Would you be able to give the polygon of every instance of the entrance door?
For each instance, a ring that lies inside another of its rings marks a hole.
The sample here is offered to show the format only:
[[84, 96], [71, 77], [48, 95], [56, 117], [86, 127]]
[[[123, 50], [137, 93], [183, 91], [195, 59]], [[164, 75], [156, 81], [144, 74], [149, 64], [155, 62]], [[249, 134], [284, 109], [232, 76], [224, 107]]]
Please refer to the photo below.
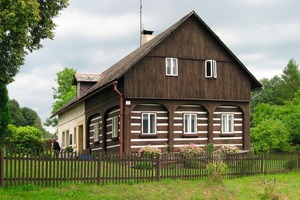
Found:
[[77, 140], [78, 145], [77, 143], [78, 147], [76, 148], [78, 148], [78, 152], [79, 154], [82, 153], [83, 149], [83, 125], [79, 125], [81, 126], [78, 126], [78, 142]]

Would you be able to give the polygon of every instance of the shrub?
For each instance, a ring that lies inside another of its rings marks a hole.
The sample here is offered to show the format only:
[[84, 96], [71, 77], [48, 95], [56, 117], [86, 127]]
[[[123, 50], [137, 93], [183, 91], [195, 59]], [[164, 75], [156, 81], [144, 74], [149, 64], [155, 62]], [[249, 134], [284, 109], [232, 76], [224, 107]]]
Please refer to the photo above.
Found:
[[142, 161], [138, 162], [135, 164], [135, 167], [136, 169], [149, 170], [153, 168], [153, 166], [152, 162]]
[[156, 148], [158, 147], [154, 147], [152, 146], [148, 145], [144, 147], [141, 147], [138, 151], [139, 156], [143, 156], [148, 157], [146, 156], [154, 157], [158, 155], [161, 155], [162, 154], [160, 149]]
[[180, 152], [182, 153], [184, 157], [190, 157], [198, 155], [200, 155], [204, 152], [202, 148], [198, 146], [194, 145], [196, 144], [191, 143], [190, 145], [184, 146], [180, 148]]
[[65, 147], [64, 151], [68, 153], [72, 153], [73, 151], [73, 150], [72, 146], [69, 146]]
[[231, 154], [239, 152], [238, 151], [237, 147], [233, 145], [226, 145], [222, 146], [219, 150], [221, 153], [226, 154]]
[[286, 162], [283, 167], [285, 167], [283, 168], [290, 171], [297, 170], [298, 166], [298, 161], [296, 160], [290, 160]]
[[221, 160], [220, 162], [212, 162], [208, 163], [206, 168], [207, 170], [208, 176], [211, 180], [215, 182], [220, 181], [222, 181], [228, 170], [228, 166]]

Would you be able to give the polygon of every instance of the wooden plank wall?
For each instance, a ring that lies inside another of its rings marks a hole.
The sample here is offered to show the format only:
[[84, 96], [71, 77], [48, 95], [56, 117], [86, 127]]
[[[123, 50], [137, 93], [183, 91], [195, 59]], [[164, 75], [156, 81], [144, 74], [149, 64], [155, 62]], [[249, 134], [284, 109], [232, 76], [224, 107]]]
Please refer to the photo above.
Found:
[[[213, 114], [213, 143], [214, 143], [216, 147], [218, 147], [229, 144], [237, 146], [239, 149], [243, 149], [243, 114], [241, 110], [236, 106], [219, 106], [215, 111]], [[230, 134], [222, 135], [221, 128], [221, 114], [224, 113], [233, 113], [234, 115], [234, 132], [231, 136]]]
[[[185, 145], [189, 145], [191, 143], [196, 144], [194, 145], [202, 147], [207, 144], [208, 136], [208, 122], [207, 111], [202, 107], [198, 105], [182, 105], [178, 107], [179, 108], [175, 111], [174, 118], [174, 143], [175, 151], [179, 151], [179, 148]], [[196, 113], [197, 115], [197, 134], [195, 135], [184, 134], [183, 130], [184, 128], [184, 124], [183, 117], [184, 113]]]

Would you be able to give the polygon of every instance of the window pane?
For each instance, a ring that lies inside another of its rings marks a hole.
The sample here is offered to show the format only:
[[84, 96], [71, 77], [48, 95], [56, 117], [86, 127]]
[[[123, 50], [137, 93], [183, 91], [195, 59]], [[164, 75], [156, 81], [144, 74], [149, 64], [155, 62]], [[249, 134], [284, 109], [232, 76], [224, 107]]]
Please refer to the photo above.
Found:
[[196, 133], [196, 127], [197, 121], [196, 123], [197, 119], [196, 121], [196, 115], [192, 114], [194, 115], [191, 115], [191, 131], [189, 132], [194, 133]]
[[143, 129], [143, 133], [148, 133], [148, 114], [143, 114], [142, 117], [143, 118], [142, 123]]
[[169, 75], [171, 74], [171, 59], [170, 58], [166, 58], [166, 74]]
[[189, 131], [189, 115], [185, 114], [184, 117], [184, 133], [188, 133]]
[[178, 74], [177, 70], [178, 72], [177, 67], [177, 60], [178, 59], [174, 58], [172, 60], [172, 69], [173, 73], [171, 74], [176, 75]]
[[118, 117], [114, 117], [112, 121], [112, 137], [114, 137], [114, 138], [118, 136]]
[[154, 133], [157, 131], [155, 129], [156, 125], [155, 118], [155, 114], [150, 114], [150, 133]]
[[233, 133], [234, 131], [234, 115], [232, 114], [222, 114], [222, 133]]

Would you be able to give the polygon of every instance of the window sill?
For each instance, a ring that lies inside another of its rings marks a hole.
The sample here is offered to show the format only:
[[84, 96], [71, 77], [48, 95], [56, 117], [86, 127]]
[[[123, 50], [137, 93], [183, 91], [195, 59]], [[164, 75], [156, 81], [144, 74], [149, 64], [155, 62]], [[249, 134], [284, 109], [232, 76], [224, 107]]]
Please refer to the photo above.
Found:
[[188, 138], [194, 137], [193, 138], [200, 136], [197, 134], [181, 134], [181, 137]]
[[157, 138], [158, 137], [157, 134], [142, 134], [138, 137], [143, 138]]
[[222, 133], [221, 132], [220, 137], [234, 137], [235, 136], [234, 133]]

